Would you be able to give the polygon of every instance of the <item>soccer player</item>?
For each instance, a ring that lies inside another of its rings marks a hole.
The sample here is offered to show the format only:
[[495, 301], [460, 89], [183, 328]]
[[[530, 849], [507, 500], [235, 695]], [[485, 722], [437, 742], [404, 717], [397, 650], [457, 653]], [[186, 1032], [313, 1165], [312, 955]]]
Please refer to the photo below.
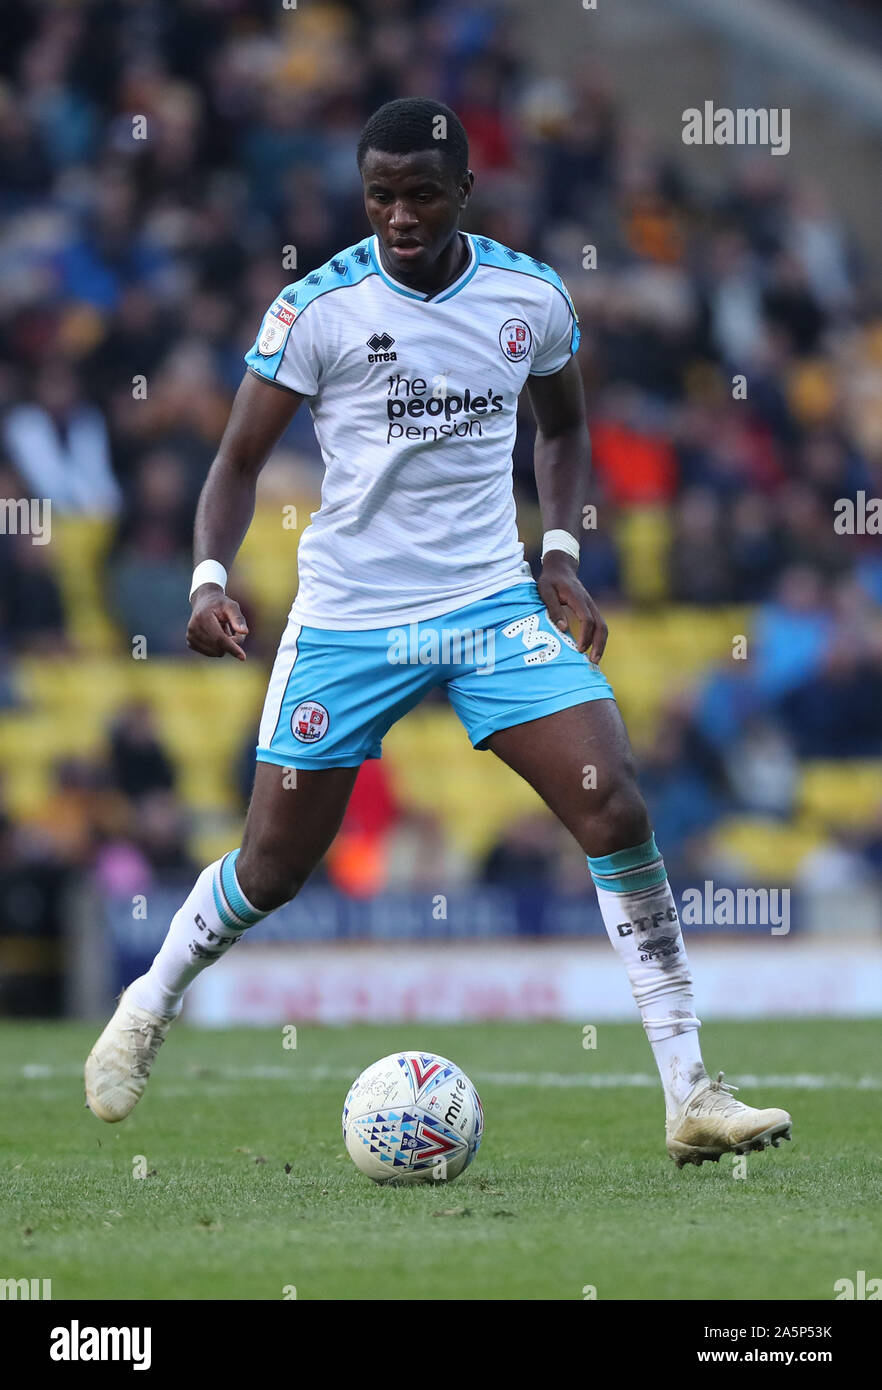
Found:
[[[335, 838], [361, 762], [380, 755], [383, 735], [434, 686], [442, 683], [475, 748], [489, 749], [532, 785], [586, 853], [609, 937], [625, 966], [659, 1070], [665, 1098], [667, 1147], [678, 1166], [779, 1143], [792, 1126], [785, 1110], [748, 1108], [702, 1065], [690, 974], [676, 909], [635, 776], [628, 739], [610, 687], [599, 667], [608, 629], [576, 574], [589, 456], [575, 310], [560, 277], [542, 261], [458, 228], [474, 186], [465, 131], [453, 111], [434, 100], [404, 99], [385, 104], [366, 124], [356, 150], [372, 234], [281, 292], [264, 317], [197, 510], [189, 646], [207, 656], [243, 659], [247, 628], [237, 602], [225, 593], [226, 576], [252, 518], [258, 473], [304, 399], [309, 406], [326, 467], [321, 504], [299, 545], [299, 587], [273, 668], [259, 730], [256, 777], [241, 846], [202, 871], [148, 972], [129, 986], [86, 1062], [86, 1102], [106, 1122], [124, 1119], [143, 1093], [156, 1054], [192, 980], [273, 910], [293, 898]], [[545, 530], [540, 578], [534, 583], [517, 535], [511, 474], [517, 400], [525, 387], [536, 419], [535, 474]], [[596, 790], [582, 786], [587, 765], [596, 768]]]

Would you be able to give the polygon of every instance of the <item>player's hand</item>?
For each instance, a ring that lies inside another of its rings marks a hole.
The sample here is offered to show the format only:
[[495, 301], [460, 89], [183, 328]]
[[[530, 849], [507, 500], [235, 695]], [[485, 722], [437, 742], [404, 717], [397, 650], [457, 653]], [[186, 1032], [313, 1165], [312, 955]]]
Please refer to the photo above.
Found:
[[564, 610], [568, 609], [578, 624], [577, 648], [581, 653], [587, 652], [590, 660], [595, 664], [600, 661], [607, 641], [608, 628], [593, 600], [579, 581], [575, 561], [563, 551], [549, 551], [543, 562], [538, 588], [554, 626], [566, 633], [570, 625]]
[[187, 645], [193, 650], [207, 656], [219, 658], [229, 654], [242, 661], [246, 661], [246, 655], [236, 638], [243, 639], [248, 635], [247, 625], [238, 604], [216, 584], [206, 584], [200, 586], [193, 595], [193, 608], [186, 635]]

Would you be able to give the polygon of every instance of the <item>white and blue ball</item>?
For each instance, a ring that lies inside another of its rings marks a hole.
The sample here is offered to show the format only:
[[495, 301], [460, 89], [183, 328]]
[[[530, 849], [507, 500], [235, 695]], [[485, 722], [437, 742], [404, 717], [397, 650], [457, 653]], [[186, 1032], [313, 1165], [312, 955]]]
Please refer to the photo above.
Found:
[[461, 1174], [476, 1155], [483, 1135], [483, 1109], [476, 1089], [461, 1069], [449, 1060], [431, 1053], [413, 1051], [393, 1054], [369, 1066], [354, 1082], [346, 1099], [342, 1119], [344, 1143], [357, 1168], [375, 1182], [449, 1181]]

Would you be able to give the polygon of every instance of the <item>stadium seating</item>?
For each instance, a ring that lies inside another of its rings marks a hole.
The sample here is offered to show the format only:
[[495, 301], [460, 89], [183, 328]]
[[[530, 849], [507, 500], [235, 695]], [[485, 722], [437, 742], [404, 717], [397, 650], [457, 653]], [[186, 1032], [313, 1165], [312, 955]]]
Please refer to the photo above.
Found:
[[[264, 664], [205, 663], [195, 658], [138, 660], [118, 653], [119, 640], [96, 616], [97, 572], [103, 545], [102, 528], [77, 524], [65, 528], [66, 538], [90, 536], [91, 545], [81, 551], [97, 569], [68, 565], [61, 547], [60, 573], [78, 632], [94, 653], [77, 659], [29, 657], [18, 663], [23, 706], [0, 717], [0, 758], [6, 770], [6, 794], [12, 812], [26, 820], [37, 819], [50, 793], [55, 766], [64, 758], [100, 756], [113, 715], [125, 702], [144, 698], [153, 709], [160, 736], [177, 768], [179, 793], [194, 817], [194, 854], [202, 860], [229, 846], [238, 833], [242, 815], [234, 779], [235, 761], [256, 729], [267, 673]], [[475, 859], [484, 854], [513, 815], [535, 810], [539, 802], [531, 789], [494, 759], [474, 752], [451, 709], [434, 705], [416, 711], [391, 730], [383, 746], [393, 784], [404, 804], [436, 812], [456, 845]], [[638, 748], [653, 737], [663, 692], [671, 690], [671, 672], [685, 685], [730, 653], [732, 636], [745, 630], [750, 616], [745, 609], [691, 610], [669, 608], [610, 614], [611, 637], [605, 664]], [[879, 799], [882, 764], [862, 762], [807, 763], [799, 790], [799, 818], [792, 826], [753, 817], [729, 818], [715, 832], [717, 846], [771, 880], [788, 877], [826, 830], [870, 823]], [[292, 533], [280, 528], [277, 511], [261, 517], [243, 557], [243, 573], [268, 605], [289, 597]], [[118, 645], [115, 656], [106, 648], [110, 639]]]
[[[114, 713], [131, 700], [145, 699], [153, 710], [159, 734], [176, 767], [178, 791], [193, 820], [193, 852], [200, 861], [215, 857], [238, 838], [242, 810], [235, 781], [237, 760], [256, 730], [267, 674], [265, 663], [208, 663], [182, 653], [181, 659], [133, 659], [123, 636], [112, 627], [103, 598], [103, 566], [112, 534], [108, 522], [64, 516], [56, 522], [55, 565], [78, 657], [25, 657], [17, 665], [22, 706], [0, 717], [0, 758], [6, 771], [5, 790], [11, 813], [27, 821], [38, 820], [49, 798], [57, 764], [72, 757], [101, 758]], [[743, 607], [714, 609], [678, 608], [665, 603], [661, 560], [668, 534], [665, 514], [652, 507], [639, 507], [622, 518], [619, 538], [632, 609], [608, 612], [611, 634], [604, 662], [638, 750], [652, 740], [663, 700], [679, 687], [688, 689], [712, 665], [730, 658], [733, 637], [749, 630], [750, 611]], [[512, 816], [536, 810], [539, 802], [531, 789], [490, 756], [475, 754], [450, 707], [429, 705], [390, 730], [384, 749], [392, 784], [403, 804], [437, 813], [455, 845], [476, 861], [488, 850]], [[772, 882], [795, 872], [802, 857], [830, 830], [870, 824], [879, 799], [881, 764], [872, 761], [806, 763], [799, 791], [797, 819], [790, 825], [750, 816], [729, 817], [713, 831], [716, 849]], [[297, 542], [317, 499], [300, 493], [283, 504], [296, 506], [296, 526], [289, 526], [281, 498], [263, 498], [244, 544], [234, 576], [259, 611], [267, 639], [281, 630], [296, 580]]]

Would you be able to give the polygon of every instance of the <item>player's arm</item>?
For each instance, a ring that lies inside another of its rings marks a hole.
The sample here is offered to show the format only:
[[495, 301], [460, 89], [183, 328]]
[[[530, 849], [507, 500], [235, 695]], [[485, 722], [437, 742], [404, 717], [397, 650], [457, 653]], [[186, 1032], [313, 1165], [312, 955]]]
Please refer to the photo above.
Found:
[[[526, 385], [537, 428], [533, 462], [544, 531], [563, 530], [578, 538], [581, 533], [582, 508], [587, 495], [590, 472], [590, 441], [586, 422], [582, 380], [574, 357], [558, 373], [530, 376]], [[607, 627], [591, 597], [578, 580], [578, 562], [563, 550], [549, 550], [544, 557], [538, 588], [554, 625], [565, 631], [569, 625], [563, 609], [569, 609], [578, 623], [577, 645], [594, 663], [600, 660], [607, 640]]]
[[[194, 563], [214, 559], [229, 571], [250, 523], [254, 512], [258, 476], [272, 450], [288, 426], [303, 398], [299, 393], [268, 383], [249, 370], [239, 387], [220, 446], [200, 494], [194, 532]], [[206, 656], [221, 657], [228, 653], [244, 661], [246, 656], [239, 641], [247, 636], [247, 626], [238, 604], [217, 583], [205, 583], [195, 590], [192, 597], [192, 612], [187, 631], [187, 645]]]

